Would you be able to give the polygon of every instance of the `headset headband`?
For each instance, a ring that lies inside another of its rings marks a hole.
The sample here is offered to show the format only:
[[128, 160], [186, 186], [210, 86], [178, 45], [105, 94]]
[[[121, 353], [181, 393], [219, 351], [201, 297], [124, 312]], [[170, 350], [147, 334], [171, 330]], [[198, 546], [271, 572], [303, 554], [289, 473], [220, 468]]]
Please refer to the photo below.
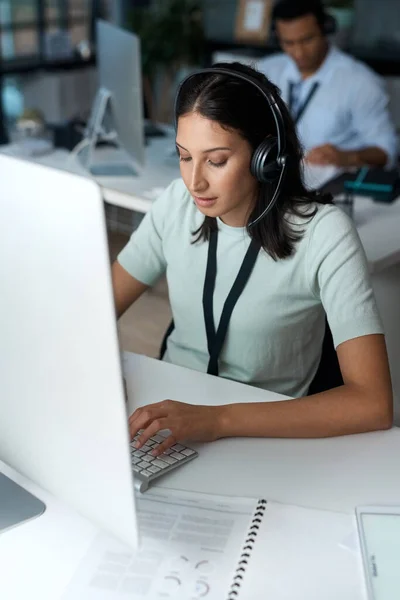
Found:
[[277, 133], [277, 161], [285, 154], [286, 140], [283, 118], [281, 111], [275, 99], [269, 91], [263, 87], [261, 83], [251, 76], [231, 69], [216, 67], [209, 67], [188, 75], [180, 84], [175, 97], [174, 110], [174, 115], [175, 129], [177, 129], [177, 109], [179, 97], [183, 86], [191, 79], [204, 73], [227, 75], [247, 82], [258, 90], [266, 100], [272, 112], [276, 127]]

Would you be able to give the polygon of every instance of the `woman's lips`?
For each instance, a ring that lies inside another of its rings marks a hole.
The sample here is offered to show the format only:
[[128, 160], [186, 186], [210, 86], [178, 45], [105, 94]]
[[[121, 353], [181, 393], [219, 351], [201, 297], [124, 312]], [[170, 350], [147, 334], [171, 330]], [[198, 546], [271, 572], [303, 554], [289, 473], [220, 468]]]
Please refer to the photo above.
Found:
[[196, 205], [200, 206], [205, 208], [210, 207], [215, 203], [217, 199], [216, 197], [212, 198], [206, 198], [194, 196], [194, 198]]

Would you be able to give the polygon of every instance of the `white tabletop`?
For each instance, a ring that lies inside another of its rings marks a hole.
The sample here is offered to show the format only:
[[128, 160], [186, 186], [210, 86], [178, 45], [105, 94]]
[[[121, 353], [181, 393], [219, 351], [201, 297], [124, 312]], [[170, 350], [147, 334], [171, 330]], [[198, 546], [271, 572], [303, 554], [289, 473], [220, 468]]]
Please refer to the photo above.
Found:
[[[196, 459], [188, 469], [178, 469], [159, 485], [164, 486], [212, 493], [245, 496], [262, 496], [275, 501], [304, 506], [352, 513], [356, 505], [377, 503], [390, 504], [400, 504], [400, 480], [398, 476], [398, 464], [400, 453], [400, 428], [387, 431], [324, 439], [259, 439], [249, 438], [223, 439], [210, 444], [191, 445], [199, 449], [201, 459]], [[187, 369], [130, 353], [126, 353], [124, 363], [131, 409], [135, 406], [171, 399], [200, 404], [216, 405], [226, 403], [253, 402], [286, 399], [281, 395]]]
[[[349, 534], [352, 530], [354, 509], [357, 504], [400, 502], [400, 481], [398, 477], [398, 457], [400, 453], [400, 430], [321, 440], [283, 440], [241, 439], [223, 440], [205, 445], [198, 445], [200, 454], [197, 459], [166, 477], [159, 485], [185, 490], [260, 497], [299, 505], [344, 511], [348, 513]], [[96, 528], [60, 502], [0, 462], [0, 470], [20, 483], [43, 500], [48, 507], [41, 517], [0, 535], [0, 597], [9, 600], [21, 600], [30, 597], [45, 600], [60, 600], [64, 590], [97, 533]], [[160, 362], [153, 359], [125, 353], [124, 362], [131, 408], [168, 397], [199, 403], [216, 404], [226, 402], [282, 400], [282, 396]], [[350, 569], [350, 574], [337, 573], [346, 592], [340, 600], [355, 600], [354, 590], [357, 589], [357, 598], [364, 598], [360, 573]], [[311, 569], [310, 585], [319, 598], [323, 597], [325, 582]], [[286, 564], [283, 558], [276, 567], [279, 571], [278, 577], [286, 580]], [[289, 577], [285, 593], [289, 599], [296, 597]], [[360, 557], [349, 555], [349, 561], [357, 567]], [[308, 548], [312, 550], [312, 531], [308, 536]], [[277, 543], [284, 544], [277, 526]], [[340, 535], [347, 533], [347, 525]]]
[[[139, 176], [98, 177], [97, 181], [102, 189], [104, 200], [111, 204], [139, 212], [146, 213], [150, 208], [152, 203], [169, 184], [174, 179], [180, 176], [178, 160], [175, 149], [175, 138], [171, 129], [165, 126], [166, 136], [151, 139], [145, 149], [145, 165]], [[1, 152], [34, 161], [45, 165], [79, 174], [85, 176], [91, 176], [89, 172], [84, 169], [77, 157], [71, 155], [66, 149], [56, 149], [42, 155], [33, 155], [25, 152], [23, 144], [19, 143], [0, 147]], [[95, 151], [95, 161], [100, 163], [116, 161], [119, 152], [112, 148], [102, 147]]]

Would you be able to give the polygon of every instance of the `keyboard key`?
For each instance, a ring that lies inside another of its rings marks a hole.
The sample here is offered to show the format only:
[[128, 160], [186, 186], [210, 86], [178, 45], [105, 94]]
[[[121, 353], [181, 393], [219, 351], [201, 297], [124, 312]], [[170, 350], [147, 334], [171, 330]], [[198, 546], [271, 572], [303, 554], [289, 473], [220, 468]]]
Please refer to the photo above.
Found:
[[169, 455], [172, 454], [173, 451], [169, 448], [170, 449], [165, 450], [163, 454]]
[[158, 443], [161, 443], [166, 440], [165, 439], [163, 436], [159, 435], [155, 435], [150, 438], [150, 439]]
[[185, 457], [184, 455], [178, 452], [173, 452], [171, 455], [172, 458], [174, 458], [179, 461], [184, 459]]
[[172, 446], [172, 450], [174, 450], [178, 452], [182, 451], [185, 447], [179, 444], [174, 444], [176, 445]]
[[138, 463], [138, 466], [142, 468], [142, 469], [146, 469], [149, 466], [147, 462], [141, 461], [143, 462]]
[[132, 463], [135, 465], [141, 462], [141, 458], [136, 457], [132, 457]]
[[151, 476], [153, 474], [150, 471], [146, 470], [142, 470], [140, 474], [145, 477], [147, 478]]
[[133, 465], [132, 468], [133, 472], [138, 473], [141, 471], [141, 467], [138, 466], [140, 465]]
[[146, 454], [152, 450], [153, 449], [149, 446], [145, 445], [141, 447], [140, 450], [141, 451]]
[[157, 458], [153, 461], [152, 465], [159, 467], [160, 469], [164, 469], [168, 467], [169, 465], [165, 462], [164, 461]]
[[139, 450], [135, 450], [135, 452], [133, 454], [134, 456], [139, 458], [145, 455], [144, 454], [143, 452]]
[[164, 461], [170, 465], [174, 464], [178, 461], [170, 456], [165, 456], [163, 453], [161, 456], [160, 454], [160, 459]]
[[144, 456], [143, 456], [142, 460], [145, 462], [152, 462], [154, 459], [154, 457], [148, 454]]
[[187, 448], [183, 449], [180, 453], [186, 456], [190, 456], [196, 453], [195, 452], [195, 451], [191, 449]]
[[159, 467], [152, 465], [153, 466], [149, 466], [147, 470], [152, 473], [154, 474], [160, 471], [161, 469]]

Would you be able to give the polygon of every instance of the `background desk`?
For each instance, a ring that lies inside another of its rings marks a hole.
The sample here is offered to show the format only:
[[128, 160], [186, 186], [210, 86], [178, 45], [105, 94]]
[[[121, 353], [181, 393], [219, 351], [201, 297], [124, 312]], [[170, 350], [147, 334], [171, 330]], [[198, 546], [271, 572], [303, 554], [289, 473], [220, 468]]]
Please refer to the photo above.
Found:
[[[152, 138], [146, 148], [146, 161], [142, 172], [136, 177], [98, 177], [97, 181], [102, 189], [104, 200], [110, 204], [145, 214], [151, 207], [152, 203], [169, 184], [172, 180], [180, 176], [178, 159], [175, 149], [175, 137], [167, 127], [167, 137]], [[55, 149], [54, 151], [42, 156], [26, 156], [26, 159], [55, 168], [69, 171], [84, 176], [91, 176], [81, 165], [76, 157], [70, 158], [70, 154], [67, 150]], [[116, 160], [117, 154], [114, 148], [100, 147], [95, 152], [96, 161], [103, 162], [112, 162]], [[0, 146], [0, 151], [9, 154], [23, 157], [21, 150], [23, 146], [11, 145], [5, 146]]]
[[[354, 205], [354, 220], [367, 256], [373, 285], [378, 304], [384, 323], [395, 397], [396, 422], [400, 420], [400, 341], [400, 197], [392, 204], [378, 204], [367, 198], [356, 197]], [[119, 178], [103, 177], [98, 179], [105, 201], [114, 206], [126, 208], [139, 213], [146, 213], [162, 190], [175, 178], [179, 176], [179, 162], [174, 152], [174, 138], [172, 128], [166, 128], [168, 136], [152, 139], [146, 149], [146, 165], [140, 177], [123, 177]], [[89, 175], [79, 164], [77, 160], [68, 160], [68, 151], [58, 150], [43, 157], [30, 159], [57, 168], [66, 169], [84, 176]], [[116, 153], [111, 149], [96, 150], [99, 161], [112, 160]], [[0, 150], [6, 153], [14, 153], [12, 146], [2, 146]], [[321, 169], [317, 168], [318, 177], [321, 181]]]
[[[199, 445], [200, 455], [196, 460], [160, 481], [159, 485], [187, 490], [259, 497], [311, 507], [345, 511], [348, 515], [348, 530], [338, 532], [340, 543], [354, 528], [354, 509], [356, 505], [380, 502], [385, 504], [400, 503], [400, 481], [398, 475], [398, 458], [400, 454], [400, 429], [384, 432], [321, 440], [234, 439]], [[97, 532], [94, 526], [74, 513], [53, 497], [10, 469], [0, 461], [0, 469], [43, 499], [47, 506], [46, 512], [39, 518], [0, 536], [0, 598], [7, 600], [24, 600], [29, 597], [44, 600], [60, 600], [63, 592]], [[198, 403], [219, 404], [223, 402], [282, 400], [283, 396], [163, 363], [141, 356], [125, 354], [124, 365], [128, 387], [130, 408], [169, 397]], [[365, 600], [358, 556], [344, 549], [344, 561], [351, 564], [346, 573], [333, 563], [328, 565], [329, 575], [342, 592], [334, 600]], [[310, 571], [303, 584], [310, 587], [307, 600], [332, 599], [325, 575], [312, 569], [313, 558], [309, 555]], [[296, 583], [290, 576], [290, 566], [283, 551], [280, 559], [274, 558], [277, 581], [285, 580], [285, 597], [298, 599]], [[308, 531], [308, 549], [313, 548], [314, 531]], [[271, 549], [279, 530], [277, 525], [277, 532], [271, 534]], [[304, 554], [301, 543], [297, 553]], [[325, 548], [327, 557], [331, 548]]]

